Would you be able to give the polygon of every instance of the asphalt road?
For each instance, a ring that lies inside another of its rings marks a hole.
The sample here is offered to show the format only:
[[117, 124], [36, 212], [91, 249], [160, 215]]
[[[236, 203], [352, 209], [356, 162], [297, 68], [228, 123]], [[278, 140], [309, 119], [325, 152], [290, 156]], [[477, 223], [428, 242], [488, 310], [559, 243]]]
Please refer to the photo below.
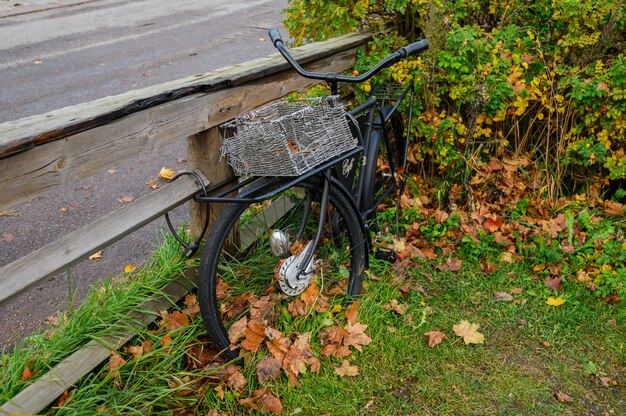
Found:
[[[66, 2], [41, 0], [24, 1], [17, 15], [11, 1], [0, 0], [0, 123], [47, 112], [56, 109], [216, 69], [220, 67], [268, 55], [274, 52], [267, 38], [267, 28], [280, 27], [281, 13], [288, 0], [99, 0]], [[109, 167], [107, 171], [37, 198], [0, 215], [0, 267], [15, 260], [119, 207], [118, 199], [124, 196], [138, 197], [149, 192], [147, 181], [155, 177], [162, 166], [183, 170], [186, 156], [185, 142], [155, 153], [144, 155], [130, 162]], [[0, 306], [0, 349], [10, 347], [59, 310], [66, 310], [69, 302], [67, 274], [57, 276]], [[161, 239], [158, 230], [165, 227], [164, 221], [157, 220], [106, 249], [101, 261], [84, 261], [70, 269], [71, 290], [80, 300], [94, 282], [118, 273], [128, 264], [140, 265]], [[174, 218], [178, 221], [185, 220], [186, 208], [179, 208]]]

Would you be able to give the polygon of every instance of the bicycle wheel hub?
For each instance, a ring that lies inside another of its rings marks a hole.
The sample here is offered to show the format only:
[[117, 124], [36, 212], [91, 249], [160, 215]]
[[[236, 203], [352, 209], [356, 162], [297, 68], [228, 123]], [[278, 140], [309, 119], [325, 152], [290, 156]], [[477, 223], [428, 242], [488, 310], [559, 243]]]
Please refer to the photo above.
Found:
[[288, 257], [282, 264], [278, 271], [279, 279], [279, 286], [284, 293], [290, 296], [296, 296], [303, 292], [307, 287], [313, 272], [314, 258], [312, 258], [306, 266], [302, 263], [305, 259], [307, 250], [310, 248], [311, 242], [309, 242], [305, 248], [300, 254]]

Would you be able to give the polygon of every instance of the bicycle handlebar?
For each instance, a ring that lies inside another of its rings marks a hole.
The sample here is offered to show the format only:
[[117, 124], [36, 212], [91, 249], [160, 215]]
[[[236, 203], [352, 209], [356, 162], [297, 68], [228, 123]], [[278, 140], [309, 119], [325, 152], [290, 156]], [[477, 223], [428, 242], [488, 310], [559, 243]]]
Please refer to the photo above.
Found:
[[408, 45], [391, 54], [382, 60], [364, 74], [356, 76], [348, 76], [335, 73], [322, 73], [305, 71], [291, 55], [285, 46], [278, 30], [272, 27], [268, 34], [273, 44], [287, 61], [301, 76], [312, 79], [323, 80], [329, 82], [340, 82], [357, 83], [365, 81], [372, 77], [384, 68], [388, 67], [411, 55], [413, 55], [428, 49], [429, 45], [427, 40], [423, 39]]

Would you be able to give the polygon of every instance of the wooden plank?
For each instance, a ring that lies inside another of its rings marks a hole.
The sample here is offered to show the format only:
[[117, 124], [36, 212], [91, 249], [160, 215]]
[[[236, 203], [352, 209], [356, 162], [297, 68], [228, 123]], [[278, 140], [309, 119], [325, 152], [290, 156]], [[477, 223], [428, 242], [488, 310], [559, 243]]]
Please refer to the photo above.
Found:
[[182, 176], [177, 180], [162, 187], [117, 210], [112, 212], [81, 228], [7, 265], [0, 269], [0, 303], [32, 286], [43, 279], [56, 274], [146, 224], [193, 197], [202, 187], [190, 176]]
[[189, 269], [175, 278], [163, 288], [160, 295], [154, 295], [136, 307], [131, 313], [128, 320], [118, 322], [111, 327], [114, 332], [118, 328], [126, 328], [117, 334], [90, 341], [80, 349], [68, 357], [0, 407], [0, 416], [7, 416], [17, 414], [35, 414], [45, 409], [82, 377], [88, 374], [109, 358], [111, 351], [120, 348], [135, 336], [136, 330], [145, 327], [159, 316], [159, 311], [167, 309], [195, 287], [196, 277], [196, 270]]
[[[4, 158], [0, 160], [0, 189], [4, 190], [0, 201], [0, 211], [6, 210], [19, 203], [27, 201], [43, 192], [88, 176], [143, 153], [157, 149], [218, 125], [254, 108], [311, 84], [311, 80], [293, 76], [292, 70], [277, 74], [230, 89], [206, 94], [197, 94], [163, 104], [128, 116], [111, 123]], [[348, 50], [312, 63], [309, 69], [323, 71], [341, 71], [352, 67], [354, 59], [354, 50]]]
[[[85, 131], [136, 112], [195, 94], [214, 91], [227, 87], [235, 86], [288, 69], [288, 65], [280, 55], [274, 54], [267, 57], [258, 59], [241, 64], [223, 68], [215, 72], [205, 73], [99, 100], [50, 112], [45, 114], [0, 124], [0, 158], [24, 150], [43, 143], [59, 139]], [[292, 49], [293, 56], [301, 63], [308, 63], [345, 50], [353, 49], [367, 42], [373, 35], [369, 32], [359, 32]]]

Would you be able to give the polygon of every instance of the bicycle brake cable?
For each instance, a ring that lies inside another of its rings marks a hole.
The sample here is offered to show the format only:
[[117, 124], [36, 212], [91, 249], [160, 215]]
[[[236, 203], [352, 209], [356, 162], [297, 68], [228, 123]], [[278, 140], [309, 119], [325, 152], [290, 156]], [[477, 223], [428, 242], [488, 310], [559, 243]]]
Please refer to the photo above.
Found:
[[[209, 216], [209, 204], [205, 202], [206, 214], [202, 230], [196, 241], [187, 244], [177, 233], [172, 224], [169, 217], [169, 213], [164, 213], [166, 222], [170, 231], [176, 240], [181, 244], [184, 249], [184, 253], [185, 257], [190, 258], [197, 251], [204, 236], [208, 228]], [[184, 175], [192, 175], [199, 183], [203, 192], [203, 196], [207, 197], [207, 190], [203, 180], [197, 172], [193, 171], [182, 171], [175, 175], [171, 180], [171, 182]]]

